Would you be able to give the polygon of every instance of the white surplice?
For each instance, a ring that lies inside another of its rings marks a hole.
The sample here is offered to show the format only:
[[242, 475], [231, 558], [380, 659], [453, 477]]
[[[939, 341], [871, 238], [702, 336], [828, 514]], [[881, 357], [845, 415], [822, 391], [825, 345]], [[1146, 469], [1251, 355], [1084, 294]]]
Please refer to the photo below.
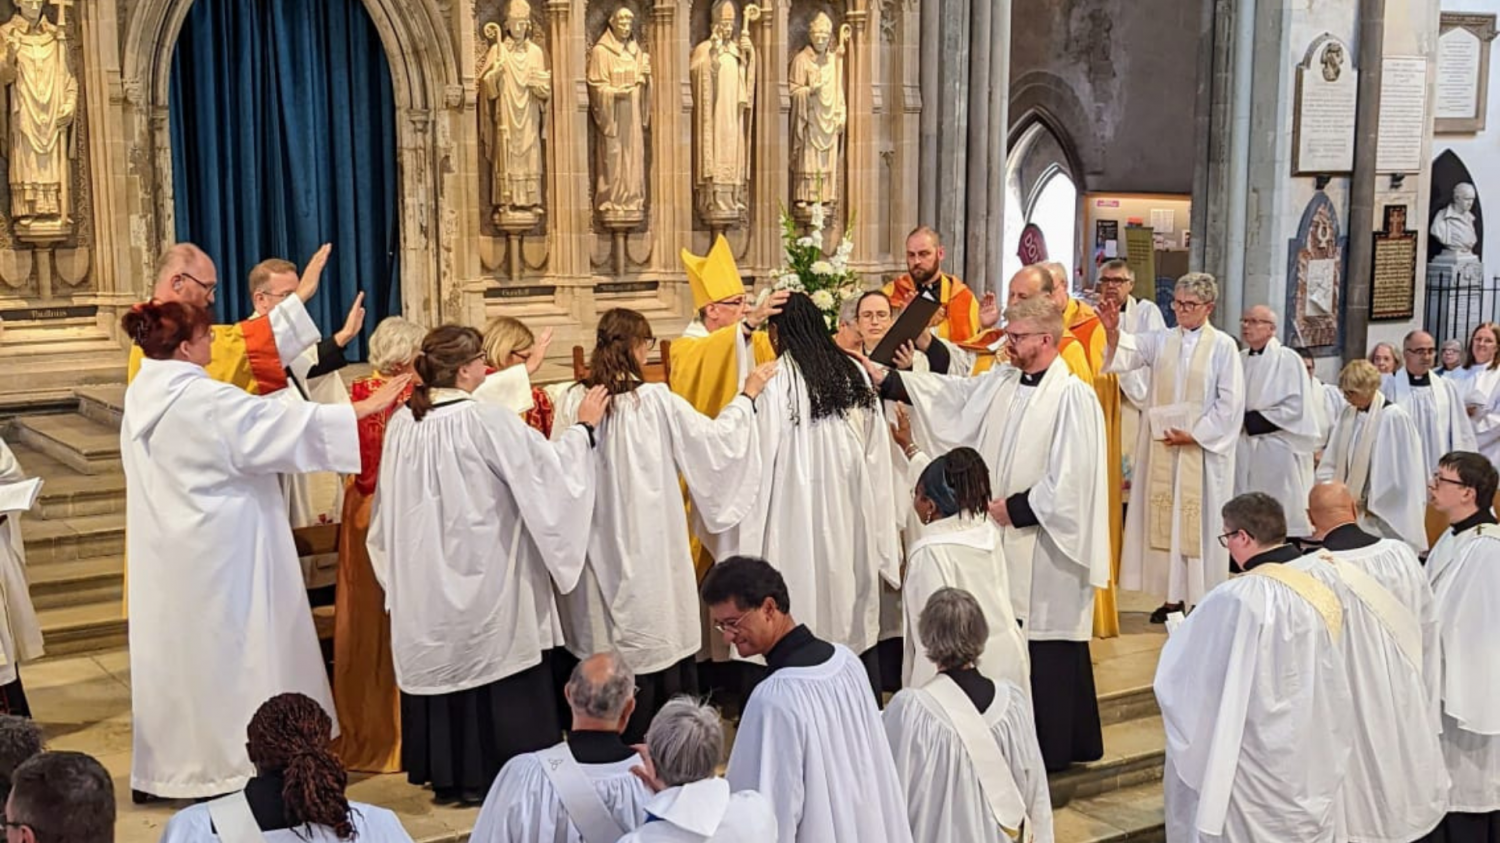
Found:
[[1314, 480], [1314, 453], [1320, 445], [1321, 392], [1308, 376], [1301, 356], [1272, 338], [1260, 353], [1252, 354], [1248, 348], [1241, 353], [1245, 387], [1245, 412], [1257, 411], [1278, 430], [1253, 437], [1240, 430], [1235, 460], [1235, 495], [1261, 491], [1284, 503], [1287, 536], [1310, 537], [1313, 531], [1305, 505]]
[[1013, 366], [999, 366], [975, 378], [904, 374], [902, 380], [911, 401], [914, 418], [920, 418], [936, 454], [962, 446], [973, 447], [989, 467], [993, 497], [1000, 499], [1023, 493], [1040, 524], [1028, 527], [999, 527], [1015, 617], [1024, 620], [1028, 640], [1088, 641], [1092, 635], [1094, 590], [1109, 585], [1110, 550], [1105, 430], [1096, 392], [1071, 373], [1060, 356], [1053, 360], [1037, 386], [1024, 385], [1022, 373]]
[[1344, 409], [1349, 404], [1337, 384], [1330, 384], [1314, 379], [1315, 391], [1322, 396], [1321, 413], [1318, 419], [1319, 425], [1319, 449], [1324, 451], [1327, 447], [1337, 423]]
[[1482, 524], [1455, 535], [1447, 529], [1429, 554], [1426, 570], [1434, 589], [1443, 656], [1441, 681], [1443, 749], [1452, 784], [1449, 799], [1451, 812], [1477, 813], [1500, 811], [1500, 662], [1495, 649], [1500, 630], [1500, 530], [1494, 524]]
[[[469, 839], [473, 843], [583, 843], [581, 835], [569, 817], [562, 798], [548, 777], [538, 753], [526, 753], [513, 758], [506, 763], [494, 781], [481, 808]], [[607, 764], [577, 764], [590, 782], [613, 820], [628, 832], [645, 822], [645, 806], [654, 794], [630, 769], [642, 764], [641, 758], [634, 755], [623, 761]]]
[[[35, 659], [43, 655], [43, 635], [30, 597], [21, 522], [25, 514], [19, 510], [1, 513], [9, 516], [0, 527], [0, 613], [0, 679], [0, 685], [16, 681], [18, 663]], [[10, 449], [0, 438], [0, 486], [22, 482], [28, 479]]]
[[936, 668], [927, 657], [918, 630], [918, 617], [933, 593], [944, 587], [960, 588], [973, 595], [983, 611], [990, 633], [977, 667], [982, 674], [996, 682], [1011, 682], [1022, 688], [1030, 688], [1028, 647], [1014, 614], [1004, 556], [1000, 546], [999, 530], [988, 515], [976, 516], [960, 514], [925, 525], [920, 536], [908, 546], [906, 576], [902, 589], [904, 611], [902, 685], [909, 688], [924, 684], [936, 674]]
[[554, 604], [553, 583], [562, 592], [574, 589], [583, 568], [594, 501], [595, 467], [589, 436], [581, 426], [568, 427], [552, 444], [506, 408], [477, 402], [460, 390], [434, 389], [435, 407], [419, 423], [405, 406], [388, 423], [367, 542], [373, 569], [385, 591], [392, 628], [392, 647], [397, 685], [408, 694], [443, 695], [484, 686], [539, 664], [543, 651], [564, 644]]
[[1406, 369], [1383, 377], [1381, 391], [1389, 401], [1403, 408], [1411, 418], [1418, 432], [1422, 446], [1424, 472], [1435, 472], [1442, 456], [1453, 451], [1477, 451], [1473, 425], [1466, 414], [1465, 401], [1466, 392], [1452, 380], [1429, 376], [1430, 387], [1412, 387]]
[[754, 789], [766, 797], [776, 809], [779, 843], [912, 843], [903, 792], [863, 664], [846, 648], [835, 644], [833, 656], [823, 664], [807, 667], [786, 667], [772, 673], [756, 686], [746, 704], [725, 774], [733, 790]]
[[1353, 734], [1349, 713], [1353, 703], [1339, 647], [1324, 615], [1296, 591], [1269, 577], [1252, 573], [1228, 580], [1209, 593], [1168, 639], [1161, 653], [1154, 684], [1167, 738], [1164, 784], [1167, 838], [1175, 843], [1294, 841], [1301, 843], [1335, 843], [1341, 810], [1339, 796], [1347, 774]]
[[[663, 384], [641, 384], [633, 393], [613, 396], [610, 411], [599, 429], [596, 491], [587, 562], [577, 587], [558, 599], [568, 650], [581, 659], [614, 648], [637, 674], [658, 672], [699, 651], [702, 640], [696, 579], [678, 477], [686, 482], [697, 519], [715, 533], [731, 529], [749, 512], [759, 485], [761, 466], [751, 400], [741, 394], [710, 420]], [[586, 389], [579, 387], [568, 390], [557, 405], [553, 432], [560, 437], [575, 423]]]
[[778, 825], [774, 808], [764, 796], [752, 789], [731, 793], [729, 783], [723, 778], [711, 778], [667, 789], [654, 796], [646, 806], [646, 811], [654, 819], [621, 838], [619, 843], [762, 843], [777, 839]]
[[762, 469], [755, 505], [738, 527], [707, 542], [717, 560], [737, 553], [761, 557], [777, 568], [786, 579], [792, 612], [818, 637], [863, 653], [879, 641], [881, 580], [899, 587], [901, 555], [898, 530], [910, 500], [898, 507], [889, 429], [878, 402], [871, 408], [851, 408], [846, 415], [813, 420], [808, 392], [800, 370], [790, 354], [781, 356], [778, 371], [757, 398], [755, 419]]
[[[1437, 693], [1441, 657], [1432, 594], [1415, 553], [1403, 541], [1385, 540], [1365, 548], [1314, 553], [1289, 565], [1315, 577], [1338, 593], [1343, 610], [1344, 632], [1339, 641], [1354, 703], [1346, 714], [1353, 719], [1353, 740], [1348, 772], [1341, 798], [1344, 830], [1352, 843], [1409, 843], [1431, 832], [1442, 820], [1448, 805], [1449, 779], [1439, 741], [1441, 730]], [[1404, 601], [1415, 600], [1419, 609]]]
[[[412, 843], [412, 839], [395, 814], [386, 808], [358, 802], [350, 801], [353, 824], [359, 843]], [[163, 828], [159, 843], [217, 843], [224, 839], [216, 832], [208, 803], [201, 803], [183, 809], [172, 816]], [[261, 831], [266, 843], [344, 843], [330, 827], [319, 825], [305, 825], [294, 828]]]
[[1500, 368], [1473, 368], [1474, 375], [1464, 381], [1453, 381], [1464, 397], [1465, 408], [1475, 408], [1470, 420], [1473, 426], [1476, 449], [1489, 459], [1492, 465], [1500, 465]]
[[[910, 686], [894, 695], [882, 717], [904, 792], [914, 841], [952, 840], [967, 843], [1012, 843], [995, 819], [961, 735], [941, 704], [925, 689]], [[1009, 768], [998, 773], [1012, 777], [1025, 805], [1028, 827], [1036, 843], [1053, 843], [1053, 821], [1048, 782], [1036, 735], [1034, 717], [1024, 687], [996, 681], [996, 696], [981, 716]]]
[[535, 406], [527, 370], [524, 365], [515, 365], [488, 374], [485, 379], [472, 393], [474, 399], [483, 403], [492, 404], [506, 408], [519, 416], [528, 412]]
[[[1128, 504], [1135, 481], [1135, 445], [1145, 411], [1150, 402], [1151, 370], [1143, 368], [1117, 375], [1122, 397], [1119, 434], [1121, 441], [1122, 477], [1125, 487], [1124, 502]], [[1153, 301], [1127, 297], [1120, 323], [1120, 330], [1134, 334], [1165, 330], [1166, 326], [1160, 310]]]
[[[1213, 538], [1219, 534], [1221, 508], [1234, 496], [1235, 453], [1243, 421], [1245, 396], [1242, 369], [1235, 340], [1223, 331], [1214, 331], [1203, 396], [1185, 396], [1193, 356], [1203, 331], [1178, 328], [1138, 333], [1120, 332], [1118, 343], [1106, 360], [1105, 373], [1123, 374], [1145, 368], [1152, 369], [1153, 383], [1174, 331], [1181, 333], [1180, 358], [1172, 394], [1174, 403], [1203, 401], [1201, 414], [1189, 431], [1203, 452], [1200, 547], [1182, 547], [1180, 506], [1182, 495], [1174, 495], [1171, 551], [1151, 548], [1147, 522], [1150, 506], [1131, 506], [1127, 513], [1119, 577], [1120, 588], [1164, 595], [1167, 601], [1196, 605], [1208, 591], [1228, 578], [1229, 554]], [[1134, 448], [1133, 489], [1146, 489], [1151, 475], [1151, 426], [1141, 423]]]
[[[1317, 482], [1339, 481], [1348, 485], [1359, 506], [1361, 528], [1385, 538], [1401, 539], [1419, 551], [1427, 549], [1425, 519], [1427, 472], [1423, 469], [1422, 443], [1409, 415], [1400, 407], [1385, 402], [1383, 395], [1376, 394], [1374, 401], [1382, 404], [1374, 431], [1368, 423], [1372, 411], [1361, 411], [1347, 404], [1335, 426], [1316, 473]], [[1375, 439], [1369, 446], [1369, 460], [1364, 483], [1358, 483], [1357, 457], [1362, 452], [1362, 438], [1373, 435]]]
[[145, 360], [126, 393], [120, 443], [126, 478], [133, 722], [132, 788], [165, 797], [192, 799], [241, 789], [253, 772], [244, 744], [245, 726], [262, 702], [281, 692], [300, 692], [316, 700], [334, 717], [327, 678], [277, 475], [310, 471], [358, 472], [360, 461], [355, 413], [349, 405], [287, 404], [211, 380], [201, 366], [186, 362]]

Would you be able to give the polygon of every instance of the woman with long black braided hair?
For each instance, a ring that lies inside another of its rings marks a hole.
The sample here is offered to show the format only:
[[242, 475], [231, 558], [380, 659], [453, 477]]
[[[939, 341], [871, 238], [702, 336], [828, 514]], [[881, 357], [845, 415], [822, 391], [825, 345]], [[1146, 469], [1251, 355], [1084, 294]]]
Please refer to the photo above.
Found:
[[348, 801], [345, 792], [347, 773], [339, 759], [329, 750], [333, 721], [320, 705], [302, 693], [282, 693], [261, 704], [248, 725], [246, 750], [257, 771], [243, 791], [191, 807], [174, 815], [163, 831], [162, 843], [186, 843], [263, 838], [268, 843], [330, 843], [358, 840], [362, 843], [412, 843], [396, 815], [385, 808]]
[[764, 558], [783, 572], [795, 614], [818, 638], [847, 647], [863, 660], [875, 690], [881, 686], [875, 649], [879, 633], [880, 579], [899, 585], [900, 549], [897, 530], [907, 502], [895, 503], [891, 439], [877, 397], [861, 367], [832, 342], [821, 313], [805, 294], [790, 295], [781, 313], [769, 319], [769, 337], [782, 365], [755, 403], [763, 470], [756, 507], [741, 525], [739, 552]]

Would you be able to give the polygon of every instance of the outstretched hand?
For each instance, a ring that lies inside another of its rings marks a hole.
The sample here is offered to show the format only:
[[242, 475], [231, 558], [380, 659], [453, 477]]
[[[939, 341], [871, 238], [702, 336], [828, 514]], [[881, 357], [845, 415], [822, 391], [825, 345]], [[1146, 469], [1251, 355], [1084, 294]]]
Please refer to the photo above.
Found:
[[1118, 332], [1121, 319], [1121, 312], [1117, 306], [1102, 306], [1095, 309], [1102, 326], [1108, 334], [1114, 334]]
[[357, 295], [346, 318], [343, 328], [335, 334], [335, 340], [340, 348], [346, 347], [363, 327], [366, 315], [363, 303], [365, 294], [361, 291]]
[[630, 747], [640, 755], [641, 764], [630, 769], [631, 773], [639, 779], [650, 789], [655, 793], [659, 793], [667, 789], [667, 785], [657, 776], [653, 760], [650, 755], [648, 747], [644, 744], [637, 744]]
[[897, 404], [895, 410], [896, 422], [890, 425], [890, 430], [893, 438], [897, 445], [905, 451], [913, 443], [910, 415], [904, 406]]
[[915, 348], [912, 342], [907, 342], [898, 348], [893, 355], [893, 361], [897, 369], [903, 371], [910, 371], [913, 367], [915, 356]]
[[353, 405], [357, 418], [364, 418], [375, 413], [383, 411], [399, 401], [405, 389], [414, 377], [411, 373], [406, 373], [387, 380], [383, 385], [368, 397], [358, 402]]
[[762, 301], [758, 303], [745, 320], [752, 330], [761, 328], [771, 316], [779, 315], [791, 294], [790, 290], [775, 290]]
[[542, 365], [548, 348], [553, 339], [553, 329], [549, 327], [542, 330], [536, 339], [527, 355], [525, 366], [529, 375], [535, 375]]
[[746, 395], [753, 400], [758, 397], [772, 378], [776, 374], [778, 366], [777, 361], [773, 360], [759, 365], [748, 376], [743, 390]]
[[979, 309], [980, 326], [984, 329], [989, 329], [994, 327], [1000, 322], [1001, 312], [994, 292], [986, 292], [982, 298]]
[[887, 376], [886, 368], [869, 359], [866, 355], [855, 351], [846, 351], [850, 356], [855, 358], [865, 369], [872, 383], [877, 389], [882, 386]]
[[305, 304], [317, 293], [320, 283], [322, 274], [331, 252], [331, 244], [324, 243], [310, 259], [301, 276], [300, 281], [295, 293]]

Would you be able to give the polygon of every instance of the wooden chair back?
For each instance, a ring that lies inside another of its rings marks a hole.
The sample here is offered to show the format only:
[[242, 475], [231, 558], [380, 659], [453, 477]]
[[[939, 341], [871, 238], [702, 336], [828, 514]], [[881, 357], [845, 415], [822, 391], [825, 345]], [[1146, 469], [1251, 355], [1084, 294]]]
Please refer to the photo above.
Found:
[[[663, 339], [658, 342], [659, 357], [648, 361], [643, 370], [644, 381], [651, 383], [670, 383], [670, 351], [671, 341]], [[580, 345], [574, 345], [572, 351], [572, 358], [574, 381], [585, 381], [589, 373], [585, 349]]]

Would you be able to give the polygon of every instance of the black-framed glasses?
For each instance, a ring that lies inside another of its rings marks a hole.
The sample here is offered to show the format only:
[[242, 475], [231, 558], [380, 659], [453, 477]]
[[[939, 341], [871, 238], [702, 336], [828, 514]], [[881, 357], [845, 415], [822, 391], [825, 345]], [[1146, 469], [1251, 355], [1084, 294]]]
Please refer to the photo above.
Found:
[[1171, 303], [1171, 307], [1176, 310], [1186, 310], [1190, 311], [1198, 308], [1205, 307], [1210, 303], [1202, 302], [1174, 299]]
[[649, 337], [645, 339], [646, 345], [648, 351], [653, 350], [656, 348], [658, 340], [654, 337]]
[[5, 817], [3, 820], [4, 827], [8, 829], [20, 829], [30, 827], [29, 823], [14, 821], [9, 819], [9, 817]]
[[1458, 480], [1444, 477], [1435, 472], [1431, 477], [1431, 484], [1435, 487], [1443, 483], [1448, 483], [1460, 488], [1469, 488], [1468, 484]]
[[190, 280], [202, 288], [206, 293], [213, 294], [216, 290], [216, 284], [208, 284], [198, 279], [194, 276], [185, 272], [180, 272], [179, 276]]
[[1218, 542], [1222, 548], [1227, 548], [1229, 538], [1244, 531], [1242, 530], [1233, 530], [1219, 536], [1218, 537]]

